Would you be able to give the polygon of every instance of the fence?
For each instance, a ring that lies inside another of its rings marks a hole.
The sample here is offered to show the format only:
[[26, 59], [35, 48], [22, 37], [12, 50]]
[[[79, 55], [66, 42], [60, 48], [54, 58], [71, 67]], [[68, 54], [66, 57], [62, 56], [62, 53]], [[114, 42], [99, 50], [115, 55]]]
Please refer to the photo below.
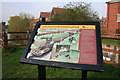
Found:
[[[2, 33], [2, 37], [4, 38], [0, 39], [1, 42], [3, 42], [3, 45], [0, 45], [0, 47], [4, 48], [4, 54], [5, 56], [8, 52], [8, 48], [12, 48], [17, 47], [26, 46], [26, 44], [25, 45], [21, 44], [23, 45], [18, 45], [8, 46], [8, 41], [13, 41], [22, 40], [26, 40], [26, 43], [28, 42], [31, 31], [21, 31], [17, 32], [1, 32], [0, 33]], [[8, 39], [8, 35], [6, 34], [26, 34], [26, 37], [25, 38], [13, 39]]]
[[[102, 43], [103, 54], [103, 57], [105, 63], [111, 64], [120, 68], [120, 47], [119, 45], [115, 46], [117, 45], [111, 45], [111, 48], [110, 45], [106, 44], [106, 45]], [[111, 36], [107, 35], [108, 36], [104, 35], [101, 35], [101, 38], [106, 39], [120, 40], [120, 37]], [[113, 54], [111, 55], [106, 55], [106, 52], [111, 53], [109, 54]], [[107, 60], [109, 61], [105, 60], [105, 58], [107, 58], [112, 60]], [[114, 55], [114, 59], [116, 60], [113, 60], [111, 59]], [[104, 57], [104, 56], [108, 56], [106, 57]], [[119, 43], [119, 42], [118, 41], [118, 43]]]
[[[119, 55], [120, 57], [120, 52], [118, 51], [113, 50], [112, 52], [112, 50], [103, 48], [103, 58], [105, 63], [111, 64], [116, 66], [120, 68], [120, 58]], [[112, 57], [109, 53], [110, 56], [104, 57], [104, 53], [105, 54], [107, 53], [105, 52], [112, 53], [113, 56], [115, 57], [113, 61], [112, 59]], [[117, 58], [117, 56], [118, 56], [118, 57]], [[107, 59], [108, 59], [108, 60], [107, 61]]]
[[[21, 46], [26, 46], [26, 44], [24, 45], [20, 45], [8, 46], [8, 41], [12, 41], [21, 40], [26, 40], [26, 42], [27, 44], [31, 31], [21, 31], [23, 32], [19, 31], [21, 32], [1, 32], [0, 33], [2, 33], [3, 37], [3, 39], [0, 39], [0, 41], [2, 41], [4, 43], [3, 46], [1, 44], [0, 47], [4, 48], [4, 54], [5, 56], [8, 52], [8, 48], [20, 47]], [[26, 34], [26, 37], [21, 39], [22, 38], [18, 39], [8, 39], [7, 33], [8, 35], [8, 33], [11, 34], [23, 34], [21, 33]], [[120, 56], [120, 53], [119, 50], [115, 50], [111, 49], [103, 48], [103, 52], [105, 51], [110, 52], [114, 54], [119, 54], [117, 55]], [[120, 37], [111, 36], [101, 35], [102, 38], [109, 39], [120, 40]], [[119, 62], [117, 63], [116, 63], [109, 61], [104, 60], [104, 62], [110, 64], [120, 67], [120, 66]], [[119, 56], [118, 59], [119, 60], [120, 60], [120, 58]], [[103, 53], [103, 54], [104, 54], [105, 53]]]

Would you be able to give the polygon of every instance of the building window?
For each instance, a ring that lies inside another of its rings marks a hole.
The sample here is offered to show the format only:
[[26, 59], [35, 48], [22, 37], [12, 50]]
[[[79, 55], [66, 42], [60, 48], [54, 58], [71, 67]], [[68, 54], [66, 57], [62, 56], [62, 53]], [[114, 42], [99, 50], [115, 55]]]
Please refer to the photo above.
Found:
[[110, 45], [107, 45], [107, 47], [110, 47]]
[[41, 16], [40, 21], [42, 21], [42, 17]]
[[117, 22], [120, 22], [120, 14], [118, 14], [117, 18]]

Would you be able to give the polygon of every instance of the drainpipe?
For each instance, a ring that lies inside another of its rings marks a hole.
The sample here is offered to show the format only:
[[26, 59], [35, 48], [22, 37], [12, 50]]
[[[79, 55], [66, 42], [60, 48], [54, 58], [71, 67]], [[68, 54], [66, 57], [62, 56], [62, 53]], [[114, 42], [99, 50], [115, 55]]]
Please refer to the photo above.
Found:
[[107, 12], [108, 16], [107, 25], [107, 29], [109, 25], [109, 11], [110, 5], [111, 4], [107, 3], [108, 7], [108, 14]]

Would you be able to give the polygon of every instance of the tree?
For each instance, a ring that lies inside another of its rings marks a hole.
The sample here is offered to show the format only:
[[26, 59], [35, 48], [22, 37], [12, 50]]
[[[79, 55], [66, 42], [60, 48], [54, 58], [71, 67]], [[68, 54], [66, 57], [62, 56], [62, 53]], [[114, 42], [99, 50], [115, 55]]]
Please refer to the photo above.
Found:
[[52, 19], [50, 20], [55, 21], [92, 21], [100, 19], [98, 17], [98, 15], [96, 11], [95, 11], [91, 8], [91, 4], [88, 4], [84, 2], [71, 2], [69, 3], [64, 6], [65, 10], [64, 11], [60, 13], [56, 13]]
[[6, 22], [2, 22], [0, 23], [2, 27], [1, 26], [2, 29], [0, 30], [5, 31], [8, 29], [8, 25], [6, 25]]
[[24, 13], [20, 13], [19, 16], [15, 16], [11, 17], [10, 18], [9, 22], [8, 20], [9, 26], [8, 30], [11, 31], [25, 31], [29, 30], [30, 22], [33, 18], [34, 17], [29, 14]]
[[[8, 24], [9, 28], [8, 26], [8, 31], [25, 31], [29, 30], [30, 25], [30, 21], [34, 19], [34, 17], [29, 14], [24, 13], [20, 13], [19, 16], [14, 16], [10, 17], [10, 20], [8, 21], [9, 25]], [[9, 36], [14, 39], [19, 38], [24, 38], [27, 36], [23, 34], [13, 34]], [[23, 41], [15, 41], [12, 43], [17, 43], [18, 44], [19, 43], [24, 44], [27, 42]]]

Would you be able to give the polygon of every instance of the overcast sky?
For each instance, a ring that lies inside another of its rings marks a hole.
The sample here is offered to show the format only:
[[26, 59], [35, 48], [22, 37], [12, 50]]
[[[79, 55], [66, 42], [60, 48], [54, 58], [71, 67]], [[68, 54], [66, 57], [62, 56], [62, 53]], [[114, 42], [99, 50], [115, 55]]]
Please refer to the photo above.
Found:
[[0, 9], [2, 9], [2, 11], [0, 11], [1, 12], [0, 15], [2, 15], [0, 18], [2, 17], [2, 21], [8, 22], [8, 20], [9, 20], [11, 16], [19, 15], [19, 13], [24, 12], [24, 13], [28, 13], [32, 15], [36, 18], [39, 18], [40, 14], [40, 12], [44, 11], [45, 13], [45, 11], [50, 12], [52, 9], [52, 7], [64, 7], [62, 6], [70, 2], [74, 2], [72, 1], [76, 2], [80, 1], [83, 2], [83, 1], [87, 3], [91, 3], [92, 4], [92, 8], [99, 13], [99, 17], [101, 18], [102, 16], [105, 17], [106, 17], [107, 6], [105, 2], [110, 0], [3, 0], [1, 1], [2, 3], [0, 5]]

